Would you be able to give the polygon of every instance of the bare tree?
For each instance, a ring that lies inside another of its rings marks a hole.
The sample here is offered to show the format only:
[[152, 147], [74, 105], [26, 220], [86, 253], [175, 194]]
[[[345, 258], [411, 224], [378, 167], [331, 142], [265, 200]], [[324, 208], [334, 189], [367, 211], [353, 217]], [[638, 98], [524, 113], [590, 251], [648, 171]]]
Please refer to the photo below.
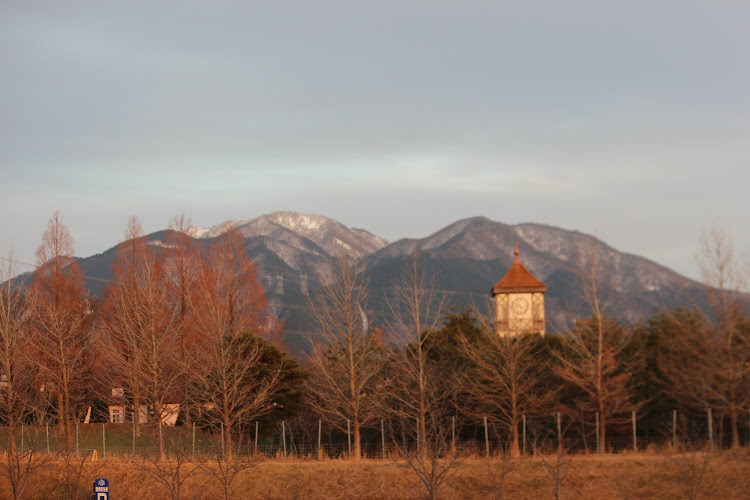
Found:
[[553, 482], [554, 499], [558, 500], [562, 500], [562, 487], [570, 471], [572, 464], [572, 458], [564, 453], [562, 449], [559, 448], [553, 457], [546, 457], [543, 455], [539, 455], [541, 463]]
[[120, 384], [127, 390], [133, 402], [134, 435], [141, 436], [141, 381], [138, 375], [141, 363], [140, 331], [145, 328], [147, 319], [141, 314], [140, 275], [144, 270], [143, 265], [147, 258], [143, 231], [140, 224], [135, 217], [131, 217], [125, 229], [123, 242], [117, 247], [117, 255], [112, 267], [114, 282], [105, 289], [105, 297], [99, 324], [102, 334], [99, 338], [99, 349], [108, 367], [108, 390]]
[[422, 435], [421, 446], [413, 452], [401, 448], [400, 453], [408, 466], [413, 470], [425, 487], [431, 500], [438, 499], [442, 487], [450, 473], [462, 462], [461, 458], [451, 450], [451, 428], [449, 420], [446, 416], [438, 413], [427, 413], [425, 420], [426, 430]]
[[677, 453], [669, 457], [677, 470], [677, 481], [682, 487], [686, 497], [690, 500], [698, 500], [702, 495], [702, 491], [705, 487], [706, 480], [711, 468], [711, 463], [717, 457], [709, 450], [701, 449], [701, 446], [692, 445], [688, 443], [681, 446]]
[[581, 395], [577, 402], [578, 410], [585, 412], [597, 412], [599, 416], [599, 443], [602, 450], [606, 450], [606, 434], [607, 424], [626, 411], [635, 409], [634, 401], [634, 391], [628, 383], [638, 363], [637, 356], [626, 353], [629, 337], [618, 322], [608, 317], [606, 313], [604, 270], [601, 253], [596, 241], [592, 239], [591, 246], [580, 274], [582, 289], [582, 297], [590, 309], [590, 319], [578, 321], [564, 339], [563, 350], [555, 353], [560, 363], [554, 370], [561, 378], [579, 390]]
[[38, 402], [38, 395], [34, 385], [33, 368], [27, 356], [28, 344], [25, 331], [28, 326], [28, 311], [30, 307], [27, 297], [23, 294], [23, 284], [12, 280], [15, 271], [12, 251], [0, 269], [0, 334], [0, 422], [5, 423], [7, 434], [7, 447], [4, 460], [0, 461], [0, 468], [9, 481], [11, 494], [13, 499], [23, 498], [29, 481], [36, 470], [43, 465], [42, 460], [33, 458], [33, 448], [19, 449], [16, 442], [16, 435], [20, 426], [27, 417], [31, 415]]
[[[232, 484], [239, 474], [246, 470], [251, 469], [261, 462], [261, 456], [242, 456], [236, 453], [227, 453], [225, 448], [226, 444], [226, 437], [221, 437], [224, 441], [222, 452], [217, 452], [210, 456], [200, 456], [198, 460], [198, 464], [201, 469], [210, 476], [214, 478], [221, 486], [224, 499], [229, 500], [231, 497], [230, 493]], [[240, 433], [237, 438], [235, 445], [239, 445], [242, 440], [242, 433]]]
[[699, 261], [704, 281], [710, 288], [708, 300], [710, 310], [702, 311], [703, 320], [702, 324], [680, 322], [680, 315], [674, 314], [669, 318], [680, 326], [680, 333], [672, 339], [660, 361], [660, 367], [668, 381], [667, 391], [688, 407], [700, 411], [710, 408], [729, 418], [733, 448], [740, 447], [739, 428], [740, 416], [744, 414], [750, 404], [750, 324], [739, 300], [739, 292], [744, 286], [744, 278], [735, 259], [731, 242], [728, 236], [720, 230], [715, 229], [701, 239]]
[[461, 346], [463, 354], [472, 362], [462, 381], [463, 389], [469, 396], [469, 403], [464, 410], [476, 419], [485, 416], [508, 429], [510, 437], [509, 455], [512, 459], [520, 456], [519, 435], [519, 426], [524, 415], [532, 415], [550, 407], [556, 391], [549, 388], [541, 372], [542, 367], [538, 360], [542, 337], [535, 334], [524, 334], [513, 336], [485, 334], [479, 342], [472, 343], [464, 339]]
[[[170, 231], [167, 236], [165, 253], [168, 279], [177, 308], [180, 354], [180, 360], [185, 368], [183, 382], [180, 392], [182, 400], [188, 392], [191, 382], [190, 374], [198, 367], [191, 366], [191, 360], [190, 351], [197, 341], [195, 324], [190, 305], [191, 295], [198, 273], [198, 268], [200, 260], [200, 249], [191, 235], [191, 221], [182, 214], [173, 218], [169, 224]], [[189, 425], [193, 421], [192, 408], [188, 405], [182, 405], [181, 410], [185, 423]]]
[[157, 449], [159, 458], [165, 458], [165, 450], [163, 430], [164, 422], [171, 409], [168, 403], [174, 403], [183, 375], [184, 364], [180, 362], [179, 316], [163, 261], [142, 235], [142, 231], [136, 217], [131, 217], [126, 230], [126, 240], [118, 250], [118, 258], [114, 265], [115, 283], [107, 289], [103, 318], [103, 325], [108, 334], [104, 339], [113, 381], [124, 377], [124, 385], [134, 394], [134, 424], [139, 425], [142, 401], [151, 411], [145, 413], [153, 419], [157, 429]]
[[509, 454], [503, 454], [499, 460], [491, 461], [484, 461], [483, 468], [485, 472], [483, 476], [487, 478], [487, 482], [492, 494], [493, 500], [501, 500], [506, 497], [506, 487], [508, 483], [508, 477], [513, 470], [514, 466], [514, 461], [510, 460]]
[[714, 325], [712, 333], [713, 340], [705, 353], [711, 352], [711, 359], [702, 358], [703, 364], [715, 369], [709, 370], [709, 384], [706, 388], [712, 404], [729, 416], [732, 435], [732, 448], [740, 447], [738, 418], [750, 404], [750, 324], [737, 298], [737, 292], [745, 288], [745, 277], [741, 272], [734, 256], [732, 243], [727, 234], [718, 229], [713, 229], [710, 234], [702, 237], [699, 256], [703, 281], [713, 288], [712, 298]]
[[309, 301], [308, 309], [317, 326], [311, 339], [311, 352], [308, 359], [312, 374], [308, 381], [309, 403], [331, 424], [343, 430], [348, 430], [344, 422], [350, 422], [353, 428], [354, 458], [361, 459], [361, 428], [373, 422], [379, 414], [378, 407], [382, 394], [382, 371], [386, 360], [380, 333], [370, 328], [367, 310], [368, 298], [367, 294], [368, 282], [348, 256], [342, 255], [335, 264], [332, 283], [324, 288]]
[[58, 423], [66, 438], [66, 453], [72, 452], [73, 443], [71, 422], [76, 419], [76, 405], [87, 389], [85, 380], [89, 372], [91, 360], [91, 333], [89, 317], [89, 307], [86, 297], [80, 270], [74, 258], [72, 239], [59, 213], [55, 212], [42, 236], [42, 243], [37, 251], [37, 267], [34, 273], [34, 280], [29, 289], [29, 294], [32, 298], [33, 339], [36, 364], [44, 381], [44, 391], [57, 395], [57, 409]]
[[186, 353], [191, 342], [194, 329], [191, 325], [190, 304], [190, 291], [193, 287], [197, 273], [198, 257], [198, 250], [190, 234], [191, 223], [183, 214], [171, 220], [169, 226], [171, 230], [167, 238], [167, 269], [174, 295], [177, 301], [177, 307], [180, 331], [180, 352], [183, 360], [187, 358]]
[[429, 340], [439, 325], [445, 300], [437, 291], [433, 281], [427, 278], [419, 262], [418, 254], [414, 254], [411, 259], [409, 265], [404, 267], [401, 283], [396, 289], [396, 300], [389, 303], [391, 318], [389, 332], [396, 343], [402, 347], [396, 353], [393, 360], [390, 395], [394, 400], [396, 411], [410, 419], [415, 419], [418, 424], [417, 445], [421, 446], [426, 440], [428, 428], [427, 423], [428, 412], [436, 416], [441, 412], [446, 412], [456, 388], [437, 366], [429, 361]]
[[6, 456], [0, 460], [0, 470], [7, 479], [10, 486], [10, 498], [17, 500], [27, 498], [28, 487], [33, 485], [32, 479], [37, 471], [48, 466], [50, 459], [46, 456], [41, 456], [35, 452], [34, 448], [29, 447], [24, 449], [15, 448], [7, 451]]
[[697, 258], [703, 282], [713, 288], [709, 297], [713, 310], [712, 314], [721, 327], [729, 327], [737, 319], [739, 305], [737, 299], [737, 292], [745, 288], [746, 280], [735, 257], [732, 241], [724, 231], [718, 228], [713, 228], [709, 233], [701, 234]]
[[77, 455], [69, 453], [62, 453], [59, 458], [58, 465], [62, 470], [58, 477], [65, 489], [66, 498], [71, 499], [79, 499], [84, 490], [84, 486], [82, 480], [86, 459], [86, 454]]
[[29, 389], [31, 384], [29, 367], [25, 366], [24, 345], [25, 339], [23, 333], [25, 318], [25, 305], [21, 287], [12, 282], [14, 269], [12, 252], [6, 262], [0, 269], [0, 283], [4, 283], [0, 292], [0, 420], [6, 424], [8, 438], [8, 450], [12, 455], [16, 450], [15, 436], [17, 422], [22, 421], [28, 410], [26, 393]]
[[158, 456], [154, 457], [144, 456], [134, 462], [135, 467], [146, 473], [149, 478], [166, 489], [172, 500], [178, 500], [182, 498], [183, 487], [185, 483], [199, 468], [199, 464], [193, 462], [190, 456], [189, 445], [184, 432], [174, 433], [168, 441], [171, 452], [168, 460], [159, 460]]
[[233, 457], [232, 433], [240, 430], [253, 419], [272, 410], [271, 398], [280, 385], [282, 366], [262, 364], [263, 344], [256, 339], [272, 338], [280, 325], [269, 313], [264, 291], [256, 276], [255, 267], [243, 247], [244, 239], [240, 232], [231, 226], [215, 241], [199, 267], [190, 304], [195, 323], [197, 342], [192, 353], [194, 366], [202, 367], [193, 380], [192, 395], [197, 411], [216, 429], [223, 428], [223, 448], [225, 457]]
[[[444, 366], [429, 356], [435, 347], [434, 339], [442, 318], [444, 298], [437, 290], [433, 280], [427, 278], [416, 254], [414, 254], [408, 265], [404, 267], [401, 283], [395, 290], [395, 300], [389, 301], [391, 316], [389, 332], [396, 344], [391, 356], [388, 368], [389, 377], [387, 406], [391, 413], [391, 432], [394, 444], [399, 450], [407, 464], [417, 475], [427, 490], [430, 498], [437, 498], [441, 487], [448, 475], [460, 462], [459, 456], [454, 452], [450, 438], [455, 408], [454, 404], [458, 390], [457, 378], [446, 375]], [[416, 447], [411, 453], [408, 447], [410, 442], [416, 443]]]

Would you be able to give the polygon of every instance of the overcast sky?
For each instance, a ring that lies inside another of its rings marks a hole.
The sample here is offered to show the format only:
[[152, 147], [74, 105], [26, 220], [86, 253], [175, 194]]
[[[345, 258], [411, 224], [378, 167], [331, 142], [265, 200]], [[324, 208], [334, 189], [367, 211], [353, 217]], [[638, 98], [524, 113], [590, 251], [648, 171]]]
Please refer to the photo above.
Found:
[[280, 210], [320, 214], [389, 239], [426, 236], [461, 218], [480, 215], [504, 223], [537, 222], [596, 235], [617, 249], [646, 257], [692, 277], [699, 276], [694, 259], [700, 234], [715, 225], [727, 231], [739, 253], [750, 248], [748, 224], [750, 170], [750, 3], [745, 0], [608, 1], [359, 0], [197, 1], [66, 1], [2, 0], [0, 8], [0, 253], [31, 263], [49, 218], [59, 209], [73, 236], [78, 257], [99, 253], [120, 242], [129, 215], [138, 215], [147, 233], [164, 228], [180, 212], [202, 227]]

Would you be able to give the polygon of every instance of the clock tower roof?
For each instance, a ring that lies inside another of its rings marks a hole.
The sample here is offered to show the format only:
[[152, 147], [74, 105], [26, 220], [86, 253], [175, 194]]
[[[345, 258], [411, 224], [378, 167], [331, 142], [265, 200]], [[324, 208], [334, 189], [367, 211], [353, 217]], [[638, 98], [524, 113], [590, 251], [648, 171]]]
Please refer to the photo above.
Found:
[[491, 295], [494, 296], [500, 293], [523, 292], [546, 292], [546, 285], [533, 276], [520, 262], [518, 246], [516, 242], [515, 257], [515, 261], [502, 280], [495, 284], [491, 291]]

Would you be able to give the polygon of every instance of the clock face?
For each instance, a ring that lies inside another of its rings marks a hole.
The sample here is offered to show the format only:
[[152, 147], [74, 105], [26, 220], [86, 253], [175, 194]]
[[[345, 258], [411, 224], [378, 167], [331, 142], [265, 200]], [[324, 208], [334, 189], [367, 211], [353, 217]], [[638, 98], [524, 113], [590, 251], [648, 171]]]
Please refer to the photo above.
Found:
[[511, 303], [511, 308], [514, 313], [518, 315], [525, 313], [529, 309], [529, 304], [527, 300], [523, 298], [519, 297], [514, 299]]

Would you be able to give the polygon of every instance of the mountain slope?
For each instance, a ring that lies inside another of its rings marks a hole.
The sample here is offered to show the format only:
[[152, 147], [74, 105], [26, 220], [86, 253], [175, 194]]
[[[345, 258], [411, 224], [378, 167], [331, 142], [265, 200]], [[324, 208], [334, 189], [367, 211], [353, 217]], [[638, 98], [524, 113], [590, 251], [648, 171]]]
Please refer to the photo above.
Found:
[[[247, 220], [235, 222], [234, 225], [247, 237], [263, 236], [276, 240], [283, 240], [293, 245], [301, 239], [305, 239], [316, 244], [328, 255], [337, 255], [343, 251], [358, 259], [369, 254], [385, 246], [387, 241], [364, 230], [349, 228], [338, 222], [320, 215], [299, 214], [294, 212], [275, 212], [270, 214]], [[207, 229], [201, 228], [191, 228], [191, 235], [198, 238], [211, 238], [223, 233], [227, 226], [226, 222]]]
[[[460, 220], [425, 238], [400, 240], [389, 244], [383, 239], [361, 229], [351, 229], [327, 217], [289, 212], [278, 212], [234, 223], [246, 238], [245, 248], [258, 267], [258, 273], [275, 312], [285, 324], [285, 333], [291, 344], [300, 344], [299, 336], [312, 328], [305, 309], [309, 294], [330, 281], [330, 262], [344, 251], [360, 260], [370, 280], [373, 307], [381, 316], [373, 319], [373, 325], [387, 323], [386, 302], [393, 306], [394, 291], [402, 279], [404, 267], [416, 252], [426, 274], [434, 277], [434, 287], [446, 294], [451, 305], [471, 305], [487, 315], [489, 311], [489, 290], [507, 271], [514, 259], [514, 246], [518, 242], [522, 262], [536, 277], [547, 284], [547, 310], [550, 332], [563, 331], [573, 318], [588, 315], [586, 304], [581, 299], [580, 270], [595, 244], [604, 282], [603, 294], [608, 300], [609, 313], [626, 321], [633, 321], [650, 316], [655, 310], [690, 305], [705, 292], [705, 287], [647, 259], [619, 252], [602, 242], [582, 233], [539, 224], [508, 225], [481, 217]], [[110, 277], [117, 250], [113, 247], [103, 253], [79, 260], [90, 292], [99, 296]], [[193, 228], [190, 233], [204, 249], [226, 229], [226, 223], [209, 228]], [[170, 232], [162, 231], [145, 236], [155, 245], [165, 245]]]
[[548, 284], [547, 307], [552, 331], [563, 329], [571, 318], [587, 314], [581, 291], [580, 270], [585, 265], [594, 247], [597, 253], [610, 313], [627, 321], [633, 321], [648, 316], [658, 309], [686, 305], [703, 286], [644, 258], [618, 252], [601, 241], [583, 233], [537, 224], [508, 225], [479, 217], [459, 221], [423, 239], [404, 239], [382, 248], [364, 259], [374, 287], [385, 290], [397, 281], [403, 267], [416, 251], [429, 274], [434, 274], [436, 287], [449, 293], [453, 304], [471, 304], [485, 312], [489, 311], [489, 289], [501, 279], [514, 260], [514, 246], [518, 242], [522, 263], [538, 278]]

